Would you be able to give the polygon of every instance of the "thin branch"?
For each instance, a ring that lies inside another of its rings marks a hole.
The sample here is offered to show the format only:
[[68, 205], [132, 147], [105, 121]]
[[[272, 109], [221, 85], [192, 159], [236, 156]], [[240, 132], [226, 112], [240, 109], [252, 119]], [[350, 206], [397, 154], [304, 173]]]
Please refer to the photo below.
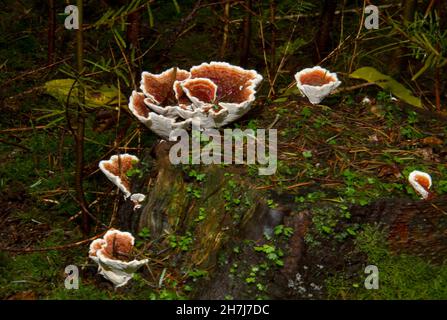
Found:
[[224, 13], [224, 17], [223, 15], [224, 25], [222, 43], [220, 50], [220, 57], [223, 59], [225, 56], [227, 46], [228, 42], [229, 31], [230, 19], [230, 1], [225, 2]]
[[5, 140], [0, 138], [0, 143], [3, 143], [9, 145], [15, 146], [20, 148], [29, 152], [30, 151], [32, 151], [27, 147], [23, 146], [17, 143], [12, 142], [8, 141]]
[[[75, 147], [76, 151], [75, 158], [75, 181], [77, 200], [83, 211], [82, 222], [82, 231], [86, 236], [90, 231], [90, 215], [88, 209], [88, 205], [85, 196], [83, 185], [84, 157], [85, 120], [84, 109], [82, 105], [85, 104], [85, 89], [80, 85], [78, 92], [79, 98], [77, 110], [77, 125], [75, 139]], [[81, 76], [84, 68], [83, 62], [83, 52], [84, 48], [83, 37], [83, 29], [82, 25], [83, 19], [83, 0], [77, 0], [79, 24], [79, 28], [76, 32], [76, 51], [78, 75]]]
[[77, 242], [64, 245], [48, 247], [44, 248], [16, 248], [4, 247], [0, 247], [0, 251], [17, 252], [23, 253], [42, 252], [56, 250], [62, 250], [71, 248], [79, 246], [92, 241], [104, 235], [107, 232], [103, 232], [99, 234], [89, 238]]
[[34, 73], [47, 69], [72, 59], [72, 55], [68, 57], [53, 63], [45, 65], [36, 69], [28, 71], [8, 80], [2, 84], [4, 86], [10, 83]]
[[360, 37], [363, 27], [365, 18], [365, 11], [366, 1], [364, 0], [363, 3], [363, 7], [361, 19], [356, 37], [354, 40], [354, 48], [352, 54], [352, 56], [349, 67], [349, 75], [352, 71], [352, 70], [355, 58], [357, 53], [358, 41]]

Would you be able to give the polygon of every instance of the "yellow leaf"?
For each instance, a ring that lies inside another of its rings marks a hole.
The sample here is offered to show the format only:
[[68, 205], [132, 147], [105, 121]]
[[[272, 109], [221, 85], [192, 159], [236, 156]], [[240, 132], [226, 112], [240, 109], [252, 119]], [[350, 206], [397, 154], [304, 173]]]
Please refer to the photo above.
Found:
[[[126, 104], [128, 98], [122, 94], [120, 96], [118, 89], [114, 86], [104, 85], [97, 89], [88, 89], [86, 93], [85, 102], [88, 107], [95, 107], [117, 105], [120, 99], [122, 104]], [[65, 103], [72, 87], [74, 83], [74, 79], [55, 79], [57, 80], [52, 80], [45, 83], [45, 87], [46, 93], [57, 99], [62, 103]], [[71, 91], [70, 102], [77, 102], [78, 100], [76, 84]]]
[[394, 95], [405, 102], [411, 105], [418, 107], [422, 107], [421, 100], [413, 95], [411, 91], [391, 77], [380, 72], [372, 67], [363, 67], [358, 69], [349, 75], [352, 78], [365, 80], [371, 83], [374, 83], [384, 89], [390, 91]]

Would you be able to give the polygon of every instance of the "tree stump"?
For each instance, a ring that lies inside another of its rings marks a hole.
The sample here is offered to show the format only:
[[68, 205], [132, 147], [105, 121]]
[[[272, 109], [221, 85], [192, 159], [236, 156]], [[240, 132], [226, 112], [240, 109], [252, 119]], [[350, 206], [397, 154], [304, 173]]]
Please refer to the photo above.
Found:
[[[146, 203], [142, 209], [135, 211], [127, 204], [121, 207], [119, 214], [120, 225], [136, 234], [144, 228], [150, 229], [151, 239], [164, 241], [170, 236], [191, 235], [191, 243], [187, 250], [177, 250], [177, 267], [189, 269], [200, 269], [209, 271], [209, 276], [202, 281], [193, 294], [197, 299], [223, 299], [230, 296], [237, 299], [250, 299], [261, 297], [288, 299], [305, 298], [324, 298], [326, 293], [322, 289], [325, 277], [335, 274], [347, 266], [353, 270], [358, 269], [366, 262], [364, 257], [353, 255], [354, 239], [349, 239], [341, 243], [329, 241], [317, 248], [309, 246], [304, 238], [316, 229], [312, 219], [316, 208], [325, 210], [326, 204], [315, 203], [306, 210], [298, 209], [294, 202], [278, 201], [278, 207], [272, 208], [266, 205], [266, 200], [257, 192], [249, 178], [237, 173], [237, 169], [218, 165], [193, 167], [206, 177], [199, 183], [195, 177], [187, 174], [182, 166], [170, 164], [169, 155], [170, 142], [162, 142], [156, 146], [151, 154], [155, 157], [155, 162], [146, 154], [144, 161], [153, 165], [152, 172], [135, 184], [140, 192], [148, 188]], [[421, 256], [434, 263], [441, 263], [447, 256], [447, 196], [442, 196], [430, 201], [403, 199], [381, 199], [366, 206], [353, 206], [349, 209], [352, 217], [349, 223], [376, 224], [386, 231], [389, 248], [396, 254], [404, 253]], [[265, 244], [273, 245], [283, 252], [282, 266], [275, 266], [262, 252], [256, 251]], [[257, 291], [250, 282], [250, 270], [265, 265], [266, 260], [268, 264], [265, 270], [255, 271], [262, 273], [263, 284], [258, 285]], [[279, 225], [293, 228], [293, 234], [289, 237], [272, 242], [274, 228]], [[239, 269], [235, 271], [236, 264]]]

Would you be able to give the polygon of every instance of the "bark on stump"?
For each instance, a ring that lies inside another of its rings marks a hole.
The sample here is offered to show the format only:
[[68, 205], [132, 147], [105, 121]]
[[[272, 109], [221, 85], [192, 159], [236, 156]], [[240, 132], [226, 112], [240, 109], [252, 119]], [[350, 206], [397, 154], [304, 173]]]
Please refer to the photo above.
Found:
[[[276, 209], [269, 208], [248, 179], [236, 174], [232, 178], [226, 174], [231, 169], [216, 165], [204, 166], [199, 171], [206, 174], [205, 181], [200, 183], [201, 197], [194, 197], [187, 191], [192, 181], [180, 166], [172, 166], [168, 157], [170, 144], [162, 141], [152, 152], [154, 156], [152, 175], [137, 183], [138, 192], [148, 189], [146, 204], [141, 210], [133, 211], [129, 204], [122, 206], [119, 212], [119, 220], [122, 227], [135, 233], [146, 227], [151, 231], [151, 238], [155, 239], [170, 234], [183, 234], [187, 231], [191, 232], [194, 240], [191, 249], [182, 253], [181, 264], [190, 268], [206, 269], [210, 271], [210, 277], [204, 280], [194, 294], [194, 298], [222, 299], [229, 294], [234, 298], [254, 298], [253, 293], [242, 279], [235, 279], [231, 274], [231, 265], [235, 262], [252, 266], [261, 262], [262, 255], [253, 252], [253, 245], [262, 245], [265, 241], [265, 235], [271, 235], [275, 226], [281, 224], [294, 228], [294, 234], [283, 244], [284, 258], [284, 266], [267, 275], [268, 296], [272, 298], [301, 298], [291, 284], [295, 282], [298, 274], [303, 276], [302, 282], [310, 281], [328, 274], [334, 274], [348, 264], [361, 264], [366, 261], [350, 261], [353, 241], [323, 246], [317, 250], [308, 246], [304, 240], [306, 236], [314, 227], [312, 222], [313, 208], [298, 212], [293, 201], [280, 203]], [[351, 222], [360, 224], [375, 223], [386, 230], [389, 248], [396, 254], [405, 253], [421, 256], [434, 263], [441, 263], [447, 256], [447, 196], [441, 196], [431, 201], [404, 199], [382, 199], [365, 206], [354, 206], [350, 208]], [[245, 201], [246, 205], [228, 208], [229, 179], [237, 181], [237, 197]], [[198, 223], [200, 207], [207, 215]], [[233, 252], [233, 247], [241, 246], [240, 252]], [[224, 257], [224, 263], [218, 263], [218, 256]], [[242, 245], [248, 240], [252, 242], [251, 246]], [[315, 207], [322, 208], [323, 204], [316, 203]], [[317, 265], [325, 266], [324, 273]], [[325, 297], [322, 293], [313, 297]], [[148, 179], [152, 182], [146, 188]]]

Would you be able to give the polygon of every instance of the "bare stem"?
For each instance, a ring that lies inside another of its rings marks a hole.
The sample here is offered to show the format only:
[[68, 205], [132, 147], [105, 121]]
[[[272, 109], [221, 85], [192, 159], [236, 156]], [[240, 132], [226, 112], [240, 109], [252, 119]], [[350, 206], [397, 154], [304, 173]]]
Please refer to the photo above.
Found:
[[222, 44], [220, 50], [220, 57], [223, 59], [225, 56], [226, 50], [228, 43], [229, 30], [230, 20], [230, 1], [225, 2], [224, 13], [224, 26]]
[[[88, 205], [86, 201], [83, 186], [84, 155], [85, 118], [83, 105], [85, 101], [85, 91], [81, 84], [78, 91], [79, 95], [79, 103], [77, 107], [77, 124], [75, 140], [75, 152], [76, 150], [75, 159], [76, 164], [75, 167], [75, 184], [77, 200], [83, 212], [82, 219], [82, 223], [81, 228], [84, 235], [89, 234], [90, 230], [90, 221], [88, 209]], [[81, 76], [84, 67], [83, 62], [83, 0], [77, 0], [77, 4], [79, 17], [79, 28], [76, 33], [76, 50], [77, 66], [79, 77]]]
[[48, 64], [50, 64], [54, 63], [55, 39], [56, 19], [56, 12], [54, 2], [54, 0], [48, 0], [48, 36]]
[[441, 97], [440, 90], [440, 68], [436, 68], [435, 71], [435, 95], [436, 107], [437, 111], [441, 111], [441, 100], [440, 95]]

